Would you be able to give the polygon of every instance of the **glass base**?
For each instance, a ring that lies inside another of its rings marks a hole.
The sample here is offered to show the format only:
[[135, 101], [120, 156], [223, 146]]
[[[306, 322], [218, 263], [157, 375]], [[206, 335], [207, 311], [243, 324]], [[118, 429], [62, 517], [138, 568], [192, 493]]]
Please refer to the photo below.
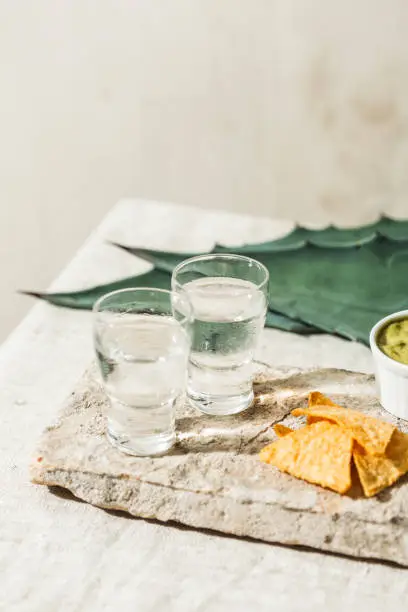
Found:
[[201, 394], [189, 391], [188, 398], [191, 405], [203, 413], [214, 416], [228, 416], [238, 414], [246, 410], [252, 405], [254, 398], [254, 394], [252, 390], [249, 392], [244, 394], [232, 396], [218, 396], [201, 393]]
[[176, 437], [174, 432], [167, 432], [157, 435], [145, 436], [135, 439], [130, 439], [129, 437], [122, 435], [117, 435], [115, 432], [108, 428], [106, 433], [108, 439], [113, 446], [124, 453], [135, 456], [155, 456], [165, 454], [175, 443]]

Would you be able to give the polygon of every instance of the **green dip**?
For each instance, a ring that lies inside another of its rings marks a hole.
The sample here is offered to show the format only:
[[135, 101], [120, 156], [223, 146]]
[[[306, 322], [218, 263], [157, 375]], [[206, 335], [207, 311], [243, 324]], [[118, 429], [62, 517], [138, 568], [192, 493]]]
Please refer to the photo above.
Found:
[[408, 319], [401, 319], [391, 323], [381, 330], [378, 339], [378, 345], [383, 352], [389, 357], [397, 361], [408, 365]]

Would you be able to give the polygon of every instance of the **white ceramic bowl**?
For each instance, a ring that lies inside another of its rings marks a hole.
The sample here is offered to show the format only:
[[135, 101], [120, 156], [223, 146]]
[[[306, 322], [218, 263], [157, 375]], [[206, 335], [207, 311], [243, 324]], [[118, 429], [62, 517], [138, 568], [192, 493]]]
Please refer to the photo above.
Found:
[[383, 408], [393, 415], [403, 419], [408, 420], [408, 365], [396, 361], [387, 356], [379, 347], [377, 342], [379, 334], [384, 327], [391, 322], [406, 318], [408, 318], [408, 310], [403, 310], [392, 314], [380, 320], [372, 329], [370, 335], [370, 346], [374, 359], [376, 372], [376, 376], [380, 393], [380, 400]]

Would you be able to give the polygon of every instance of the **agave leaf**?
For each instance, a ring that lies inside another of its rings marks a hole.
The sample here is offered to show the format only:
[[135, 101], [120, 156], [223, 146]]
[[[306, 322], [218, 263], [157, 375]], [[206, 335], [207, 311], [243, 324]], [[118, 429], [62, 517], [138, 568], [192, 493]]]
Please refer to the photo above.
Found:
[[[329, 248], [307, 242], [302, 249], [278, 250], [268, 250], [265, 245], [260, 250], [256, 244], [254, 249], [249, 245], [240, 249], [228, 248], [228, 252], [240, 252], [257, 259], [266, 265], [270, 274], [269, 307], [271, 311], [283, 314], [293, 330], [294, 320], [329, 333], [333, 333], [368, 344], [369, 331], [376, 321], [391, 312], [408, 307], [408, 298], [405, 288], [405, 279], [408, 260], [408, 222], [399, 222], [383, 219], [376, 224], [375, 235], [366, 234], [367, 241], [362, 245], [345, 247], [346, 239], [341, 247]], [[180, 253], [143, 250], [142, 255], [156, 266], [171, 270], [187, 255]], [[338, 245], [337, 232], [346, 232], [350, 240], [351, 230], [331, 230], [325, 236], [333, 235]], [[137, 249], [128, 249], [139, 256], [141, 251]], [[274, 327], [280, 322], [275, 319]], [[388, 232], [392, 238], [384, 236]], [[300, 236], [300, 229], [295, 231]]]
[[[329, 226], [320, 230], [313, 230], [300, 227], [296, 227], [291, 233], [281, 239], [254, 244], [249, 244], [239, 247], [233, 247], [233, 252], [241, 254], [270, 253], [282, 251], [298, 250], [310, 245], [322, 248], [353, 248], [369, 244], [382, 237], [398, 242], [408, 241], [408, 221], [393, 220], [387, 217], [381, 217], [378, 221], [372, 224], [356, 228], [344, 229]], [[217, 244], [214, 250], [219, 253], [226, 252], [231, 252], [231, 247], [227, 247]]]
[[53, 305], [75, 309], [88, 310], [92, 309], [95, 302], [104, 294], [121, 289], [136, 287], [143, 287], [169, 289], [171, 279], [170, 275], [159, 270], [152, 270], [144, 274], [129, 277], [116, 281], [101, 285], [96, 286], [89, 289], [74, 292], [43, 293], [39, 292], [25, 291], [21, 293], [45, 300]]
[[[144, 249], [125, 246], [115, 243], [111, 243], [114, 245], [153, 264], [157, 270], [172, 273], [173, 269], [182, 261], [187, 258], [199, 255], [201, 253], [174, 253], [165, 251]], [[266, 318], [266, 326], [296, 333], [307, 335], [320, 333], [320, 330], [299, 320], [294, 320], [279, 312], [269, 309]]]
[[[367, 343], [370, 328], [380, 318], [391, 312], [408, 307], [408, 299], [405, 288], [405, 280], [408, 261], [408, 221], [398, 221], [383, 217], [376, 223], [359, 228], [341, 230], [330, 226], [323, 230], [310, 230], [298, 227], [282, 239], [234, 248], [216, 245], [212, 252], [224, 252], [241, 253], [257, 259], [266, 265], [270, 273], [269, 310], [267, 320], [267, 325], [301, 333], [314, 333], [318, 330]], [[172, 253], [164, 251], [133, 248], [115, 244], [153, 264], [155, 268], [146, 274], [75, 293], [32, 294], [59, 305], [77, 308], [91, 308], [95, 300], [108, 291], [131, 286], [170, 287], [170, 272], [181, 260], [199, 253]]]
[[[408, 252], [408, 244], [396, 243], [377, 237], [376, 242], [360, 248], [348, 249], [323, 249], [309, 244], [303, 247], [301, 254], [296, 251], [260, 252], [245, 251], [247, 256], [256, 258], [268, 268], [270, 275], [269, 305], [271, 309], [285, 314], [288, 308], [295, 312], [293, 301], [297, 302], [310, 296], [337, 300], [336, 304], [345, 302], [380, 312], [385, 308], [393, 307], [398, 297], [404, 302], [405, 298], [404, 283], [398, 284], [400, 269], [404, 262], [401, 258]], [[188, 256], [200, 255], [200, 253], [189, 254], [125, 247], [127, 251], [140, 257], [154, 265], [156, 269], [171, 273], [176, 266]], [[392, 282], [392, 291], [386, 291], [382, 282]], [[237, 249], [231, 248], [228, 253], [236, 253]], [[395, 261], [399, 261], [399, 266], [395, 269]], [[291, 317], [303, 319], [292, 313]], [[390, 266], [394, 274], [390, 276]], [[373, 298], [377, 306], [373, 307]]]
[[[367, 226], [362, 228], [341, 230], [332, 226], [326, 228], [321, 230], [311, 230], [298, 227], [289, 235], [275, 241], [269, 241], [257, 244], [249, 244], [238, 248], [234, 248], [234, 252], [245, 254], [250, 252], [255, 253], [268, 253], [285, 251], [298, 250], [310, 245], [322, 248], [351, 248], [372, 242], [376, 238], [377, 233], [373, 226]], [[216, 245], [216, 251], [220, 253], [229, 251], [230, 247], [224, 247], [220, 245]]]
[[[169, 273], [156, 269], [154, 269], [142, 275], [128, 277], [120, 280], [105, 284], [96, 286], [89, 289], [75, 292], [46, 293], [26, 291], [21, 293], [45, 300], [51, 304], [62, 307], [85, 310], [90, 310], [98, 299], [103, 295], [112, 291], [135, 287], [142, 287], [170, 289], [171, 277]], [[320, 332], [311, 326], [304, 324], [300, 321], [294, 321], [284, 315], [276, 312], [268, 311], [266, 319], [266, 327], [274, 327], [283, 330], [306, 335]]]
[[[230, 253], [241, 254], [255, 257], [255, 255], [290, 251], [302, 249], [308, 246], [314, 246], [326, 249], [348, 249], [370, 244], [383, 237], [395, 242], [408, 242], [408, 220], [396, 220], [383, 216], [375, 223], [360, 227], [347, 229], [343, 229], [330, 226], [320, 230], [315, 230], [297, 227], [287, 235], [279, 239], [260, 243], [248, 244], [241, 246], [224, 246], [216, 243], [211, 253]], [[112, 242], [113, 245], [141, 258], [153, 264], [159, 269], [172, 272], [175, 266], [183, 260], [204, 253], [181, 253], [158, 250], [152, 250], [132, 247]]]
[[[323, 248], [350, 248], [372, 242], [376, 235], [375, 233], [365, 234], [362, 231], [358, 239], [357, 230], [353, 232], [352, 236], [346, 237], [336, 236], [337, 228], [327, 228], [323, 230], [310, 230], [298, 228], [284, 238], [273, 241], [255, 244], [248, 244], [241, 246], [224, 246], [217, 243], [209, 254], [241, 254], [249, 257], [260, 258], [257, 256], [290, 251], [297, 251], [311, 245]], [[159, 269], [171, 273], [178, 264], [188, 258], [207, 254], [202, 252], [188, 253], [164, 251], [133, 247], [116, 243], [111, 244], [152, 264]], [[321, 237], [315, 236], [311, 237], [309, 232], [317, 233], [322, 232]]]
[[284, 315], [269, 309], [267, 312], [265, 326], [303, 335], [309, 335], [323, 333], [322, 330], [318, 329], [299, 320], [292, 319]]
[[394, 241], [403, 242], [408, 240], [408, 220], [395, 220], [384, 216], [378, 221], [377, 226], [377, 231], [379, 235]]
[[393, 242], [384, 238], [377, 238], [375, 242], [360, 248], [350, 249], [322, 249], [308, 245], [298, 254], [294, 252], [263, 255], [258, 253], [258, 259], [266, 265], [270, 272], [270, 285], [269, 306], [273, 309], [321, 329], [329, 333], [333, 333], [368, 344], [369, 332], [374, 323], [385, 315], [408, 307], [408, 296], [405, 289], [405, 281], [408, 262], [408, 244]]

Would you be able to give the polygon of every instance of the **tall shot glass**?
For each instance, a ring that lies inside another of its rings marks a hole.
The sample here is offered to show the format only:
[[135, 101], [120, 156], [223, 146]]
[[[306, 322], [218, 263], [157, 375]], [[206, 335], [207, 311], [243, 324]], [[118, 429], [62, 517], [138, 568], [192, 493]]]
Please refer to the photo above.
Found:
[[107, 413], [107, 435], [113, 445], [126, 453], [136, 455], [153, 455], [165, 453], [175, 443], [175, 410], [185, 397], [186, 377], [192, 319], [192, 307], [186, 294], [176, 295], [164, 290], [143, 288], [114, 291], [100, 298], [94, 306], [94, 341], [97, 358], [102, 378], [110, 403]]
[[253, 400], [253, 358], [265, 320], [268, 298], [269, 273], [264, 265], [253, 259], [244, 256], [225, 254], [214, 254], [195, 257], [184, 261], [175, 268], [172, 277], [172, 290], [179, 295], [187, 293], [193, 308], [194, 319], [188, 378], [188, 395], [190, 403], [204, 413], [221, 416], [239, 413], [249, 407]]

